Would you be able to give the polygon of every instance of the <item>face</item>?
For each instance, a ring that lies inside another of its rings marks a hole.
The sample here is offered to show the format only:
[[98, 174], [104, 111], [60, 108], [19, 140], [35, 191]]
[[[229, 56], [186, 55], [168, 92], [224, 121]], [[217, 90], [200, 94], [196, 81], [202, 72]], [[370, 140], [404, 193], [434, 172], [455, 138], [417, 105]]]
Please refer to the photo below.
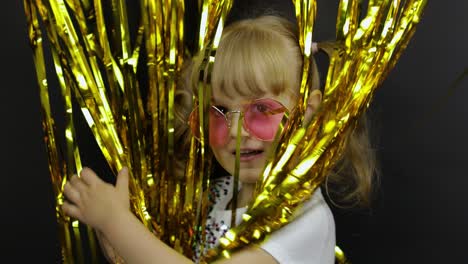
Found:
[[[241, 125], [240, 164], [240, 181], [244, 183], [255, 183], [263, 170], [266, 163], [268, 154], [272, 146], [272, 141], [264, 141], [251, 134], [242, 124], [238, 122], [240, 113], [234, 112], [228, 115], [228, 121], [230, 121], [230, 125], [227, 137], [223, 144], [211, 144], [211, 148], [217, 160], [224, 169], [232, 175], [234, 174], [236, 147], [236, 142], [238, 126]], [[242, 106], [247, 102], [257, 99], [266, 98], [273, 99], [279, 102], [289, 110], [293, 109], [296, 101], [295, 97], [289, 93], [285, 92], [275, 95], [271, 93], [267, 93], [257, 98], [251, 98], [238, 95], [229, 97], [213, 88], [213, 105], [228, 111], [243, 110]]]

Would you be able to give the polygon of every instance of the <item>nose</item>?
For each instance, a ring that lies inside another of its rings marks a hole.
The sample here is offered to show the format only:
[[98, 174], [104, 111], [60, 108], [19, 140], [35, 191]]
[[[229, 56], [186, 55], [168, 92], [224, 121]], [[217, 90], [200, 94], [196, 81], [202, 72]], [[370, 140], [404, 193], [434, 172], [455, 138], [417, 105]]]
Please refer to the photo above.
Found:
[[249, 135], [249, 134], [245, 129], [243, 125], [243, 117], [241, 114], [241, 112], [233, 112], [228, 116], [229, 126], [229, 136], [232, 138], [236, 138], [237, 136], [237, 132], [240, 125], [240, 133], [241, 137], [245, 137]]

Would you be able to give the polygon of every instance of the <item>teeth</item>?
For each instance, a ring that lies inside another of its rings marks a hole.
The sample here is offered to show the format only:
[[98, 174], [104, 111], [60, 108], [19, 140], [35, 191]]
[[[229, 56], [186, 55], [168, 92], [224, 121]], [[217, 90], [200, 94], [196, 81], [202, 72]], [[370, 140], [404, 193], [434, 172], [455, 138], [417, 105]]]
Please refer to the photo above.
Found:
[[248, 154], [253, 153], [258, 151], [254, 150], [247, 150], [245, 151], [241, 151], [240, 154]]
[[[240, 153], [242, 155], [255, 154], [260, 153], [263, 151], [259, 150], [241, 150]], [[233, 151], [232, 154], [235, 155], [236, 153], [236, 151]]]

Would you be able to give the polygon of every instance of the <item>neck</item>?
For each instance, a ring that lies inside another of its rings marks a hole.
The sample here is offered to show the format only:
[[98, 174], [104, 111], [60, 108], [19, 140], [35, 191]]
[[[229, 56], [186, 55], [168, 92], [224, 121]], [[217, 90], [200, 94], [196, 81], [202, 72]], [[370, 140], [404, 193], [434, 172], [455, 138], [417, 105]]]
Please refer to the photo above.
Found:
[[254, 183], [242, 183], [242, 187], [238, 195], [238, 200], [237, 207], [239, 208], [247, 206], [252, 200], [255, 189], [256, 184]]

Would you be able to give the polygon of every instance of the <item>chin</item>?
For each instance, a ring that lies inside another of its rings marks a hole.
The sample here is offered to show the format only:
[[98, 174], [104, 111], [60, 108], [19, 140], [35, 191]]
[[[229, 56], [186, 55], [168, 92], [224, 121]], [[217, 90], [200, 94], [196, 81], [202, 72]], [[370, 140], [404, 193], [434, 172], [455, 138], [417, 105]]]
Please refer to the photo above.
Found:
[[[246, 162], [241, 161], [240, 166], [240, 181], [244, 183], [256, 183], [263, 171], [264, 165], [266, 161], [264, 157], [262, 157], [254, 161]], [[235, 160], [230, 153], [223, 155], [219, 153], [214, 152], [215, 156], [220, 164], [230, 175], [234, 175], [235, 167]]]
[[240, 181], [244, 183], [249, 183], [253, 184], [257, 182], [257, 181], [261, 176], [262, 171], [263, 173], [263, 167], [261, 168], [241, 168], [240, 171]]
[[[259, 168], [253, 168], [251, 167], [243, 168], [241, 163], [240, 174], [240, 181], [244, 183], [256, 183], [257, 180], [260, 176], [263, 171], [263, 167]], [[234, 169], [234, 165], [228, 167], [221, 164], [229, 174], [233, 176], [235, 171]]]

